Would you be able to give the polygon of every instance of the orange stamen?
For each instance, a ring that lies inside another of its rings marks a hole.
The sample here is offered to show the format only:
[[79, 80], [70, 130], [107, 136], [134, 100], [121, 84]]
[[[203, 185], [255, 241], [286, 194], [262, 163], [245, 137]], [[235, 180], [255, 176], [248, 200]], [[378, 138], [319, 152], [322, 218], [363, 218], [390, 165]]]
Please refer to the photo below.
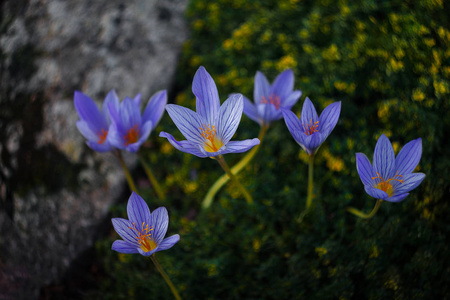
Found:
[[128, 130], [126, 135], [123, 137], [125, 141], [125, 146], [127, 146], [130, 144], [132, 144], [138, 141], [139, 135], [139, 131], [137, 123], [136, 125]]
[[279, 110], [281, 102], [280, 101], [280, 97], [274, 94], [272, 94], [269, 96], [269, 100], [268, 101], [264, 95], [262, 98], [260, 103], [267, 104], [269, 103], [274, 105], [277, 110]]
[[314, 123], [312, 123], [312, 119], [311, 119], [309, 124], [305, 125], [307, 126], [303, 125], [302, 125], [305, 131], [305, 134], [309, 136], [310, 135], [314, 133], [319, 131], [318, 128], [319, 121], [317, 121]]
[[97, 135], [99, 139], [97, 143], [99, 144], [103, 144], [105, 142], [108, 132], [107, 130], [103, 129], [101, 129], [101, 130]]
[[133, 221], [133, 227], [128, 227], [128, 228], [137, 232], [139, 234], [135, 237], [138, 239], [138, 244], [141, 245], [141, 249], [142, 249], [147, 252], [153, 250], [154, 248], [155, 243], [151, 240], [151, 235], [150, 231], [152, 231], [154, 227], [149, 227], [149, 225], [144, 222], [142, 223], [141, 230], [137, 229], [136, 225]]
[[393, 181], [399, 181], [397, 182], [403, 183], [403, 179], [399, 179], [395, 177], [403, 177], [403, 176], [398, 174], [398, 170], [396, 174], [396, 175], [390, 179], [384, 180], [378, 172], [375, 173], [379, 176], [375, 177], [372, 177], [372, 180], [378, 179], [382, 180], [375, 187], [387, 193], [389, 197], [391, 197], [393, 193], [393, 189], [391, 184], [388, 182]]
[[216, 152], [222, 147], [223, 143], [217, 138], [216, 137], [216, 131], [215, 126], [211, 125], [207, 125], [203, 124], [203, 127], [200, 127], [202, 137], [205, 139], [204, 150], [210, 152]]

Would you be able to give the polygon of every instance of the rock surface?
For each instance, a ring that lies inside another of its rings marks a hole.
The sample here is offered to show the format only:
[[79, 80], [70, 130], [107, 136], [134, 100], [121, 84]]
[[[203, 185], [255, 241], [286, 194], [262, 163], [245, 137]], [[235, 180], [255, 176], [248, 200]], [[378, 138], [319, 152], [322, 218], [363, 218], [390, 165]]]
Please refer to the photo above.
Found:
[[37, 299], [43, 286], [58, 282], [76, 258], [92, 246], [99, 235], [99, 229], [108, 216], [109, 207], [125, 190], [125, 180], [119, 165], [111, 153], [99, 154], [89, 149], [74, 124], [78, 118], [73, 105], [73, 91], [80, 90], [100, 103], [110, 89], [115, 89], [121, 99], [141, 93], [144, 101], [158, 90], [170, 88], [176, 68], [177, 58], [187, 34], [183, 16], [188, 0], [139, 0], [133, 1], [103, 0], [97, 1], [17, 0], [0, 3], [0, 159], [0, 299]]

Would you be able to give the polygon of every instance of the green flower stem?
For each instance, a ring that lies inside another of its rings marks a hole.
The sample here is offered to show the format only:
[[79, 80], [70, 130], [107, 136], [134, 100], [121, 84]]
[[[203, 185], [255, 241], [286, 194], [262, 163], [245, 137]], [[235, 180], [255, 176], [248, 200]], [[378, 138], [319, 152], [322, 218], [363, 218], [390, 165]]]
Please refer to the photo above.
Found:
[[[252, 150], [247, 153], [238, 163], [231, 168], [231, 172], [235, 175], [239, 173], [253, 158], [257, 152], [261, 144], [266, 132], [269, 127], [268, 125], [262, 125], [258, 138], [261, 143], [252, 148]], [[229, 181], [230, 177], [226, 174], [224, 174], [214, 183], [208, 191], [202, 203], [203, 210], [209, 208], [215, 196], [220, 189]]]
[[156, 258], [155, 254], [154, 254], [150, 256], [150, 257], [156, 268], [164, 279], [171, 290], [176, 300], [181, 300], [181, 298], [176, 288], [170, 279], [161, 266]]
[[139, 155], [139, 159], [143, 167], [145, 172], [151, 183], [159, 199], [164, 200], [165, 198], [165, 194], [161, 186], [158, 182], [156, 178], [152, 172], [149, 165], [145, 160], [142, 154], [140, 152]]
[[127, 167], [120, 151], [121, 150], [116, 150], [115, 153], [116, 157], [117, 157], [122, 168], [125, 174], [129, 187], [131, 190], [132, 191], [137, 192], [137, 189], [135, 185], [131, 175]]
[[228, 176], [233, 180], [234, 184], [240, 189], [246, 199], [247, 203], [249, 204], [253, 204], [253, 200], [251, 196], [245, 187], [241, 184], [237, 178], [231, 171], [229, 167], [226, 163], [222, 155], [220, 155], [216, 158], [215, 158], [219, 163]]
[[314, 154], [310, 154], [312, 155], [309, 155], [309, 160], [308, 164], [309, 168], [308, 177], [308, 189], [307, 196], [306, 209], [309, 209], [312, 203], [313, 197], [313, 186], [314, 188], [313, 181], [314, 161]]
[[372, 218], [376, 213], [381, 205], [381, 204], [383, 200], [379, 199], [378, 199], [372, 211], [368, 214], [366, 214], [355, 208], [351, 207], [347, 208], [347, 211], [361, 218], [366, 219]]

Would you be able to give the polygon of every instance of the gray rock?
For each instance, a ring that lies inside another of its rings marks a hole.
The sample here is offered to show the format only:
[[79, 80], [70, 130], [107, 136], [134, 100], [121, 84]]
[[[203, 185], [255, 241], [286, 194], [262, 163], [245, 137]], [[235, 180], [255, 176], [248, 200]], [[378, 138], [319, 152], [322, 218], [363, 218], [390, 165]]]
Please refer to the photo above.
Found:
[[[181, 46], [187, 35], [183, 15], [188, 0], [138, 0], [134, 1], [102, 0], [97, 1], [83, 0], [72, 1], [50, 0], [17, 0], [0, 3], [0, 177], [0, 299], [38, 299], [41, 287], [58, 282], [76, 258], [93, 245], [99, 234], [98, 229], [107, 217], [109, 208], [125, 190], [126, 184], [119, 164], [111, 153], [99, 154], [89, 149], [74, 124], [78, 118], [73, 105], [73, 92], [79, 90], [101, 103], [109, 90], [115, 89], [120, 98], [142, 93], [144, 101], [158, 90], [171, 88]], [[127, 160], [131, 165], [134, 161], [134, 155], [128, 155]]]

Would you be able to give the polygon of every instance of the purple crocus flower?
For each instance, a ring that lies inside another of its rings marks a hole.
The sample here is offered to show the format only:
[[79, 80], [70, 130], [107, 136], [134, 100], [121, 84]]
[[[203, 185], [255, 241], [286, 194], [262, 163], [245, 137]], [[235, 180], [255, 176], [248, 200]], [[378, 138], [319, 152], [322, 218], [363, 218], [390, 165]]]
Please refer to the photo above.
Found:
[[251, 119], [263, 126], [267, 126], [272, 122], [280, 119], [283, 117], [282, 110], [290, 110], [302, 95], [302, 91], [298, 90], [293, 91], [294, 81], [294, 75], [292, 70], [288, 69], [279, 74], [271, 86], [263, 73], [259, 71], [256, 72], [254, 83], [254, 97], [253, 95], [254, 105], [249, 99], [244, 96], [244, 113]]
[[328, 136], [334, 128], [339, 118], [341, 107], [341, 102], [335, 102], [327, 106], [323, 111], [319, 118], [314, 106], [308, 97], [304, 100], [300, 121], [292, 111], [286, 110], [282, 110], [285, 122], [291, 134], [295, 140], [309, 155], [313, 155]]
[[218, 92], [215, 84], [212, 78], [204, 67], [200, 67], [194, 76], [192, 90], [196, 97], [196, 101], [197, 113], [185, 107], [172, 104], [166, 105], [166, 109], [175, 124], [187, 140], [180, 141], [176, 141], [172, 135], [162, 131], [159, 136], [167, 138], [170, 143], [180, 151], [192, 154], [202, 158], [207, 157], [213, 157], [229, 153], [240, 153], [248, 150], [261, 142], [257, 138], [240, 141], [230, 141], [238, 126], [242, 115], [243, 107], [243, 101], [241, 93], [232, 95], [220, 106], [220, 102]]
[[384, 134], [380, 136], [375, 147], [373, 158], [373, 167], [365, 154], [361, 153], [356, 153], [356, 164], [358, 173], [364, 185], [366, 193], [375, 198], [391, 202], [400, 202], [410, 193], [407, 193], [417, 187], [426, 176], [422, 173], [412, 173], [418, 164], [422, 154], [422, 142], [420, 138], [411, 141], [403, 147], [396, 157], [395, 157], [393, 148], [388, 138]]
[[101, 113], [100, 111], [95, 103], [92, 99], [81, 92], [75, 90], [74, 99], [74, 104], [80, 118], [80, 119], [76, 124], [78, 129], [87, 140], [86, 144], [92, 149], [98, 152], [104, 152], [112, 150], [113, 148], [108, 139], [109, 128], [111, 121], [108, 108], [106, 108], [110, 105], [118, 108], [119, 103], [117, 96], [112, 89], [107, 95], [103, 103], [103, 107]]
[[164, 239], [168, 228], [169, 219], [167, 209], [163, 207], [156, 208], [151, 214], [147, 204], [142, 198], [133, 191], [127, 203], [127, 212], [129, 220], [121, 218], [113, 218], [112, 222], [115, 230], [123, 240], [115, 240], [111, 249], [121, 253], [130, 254], [138, 253], [144, 256], [149, 256], [159, 251], [166, 250], [170, 248], [180, 240], [180, 236], [176, 234]]
[[154, 94], [149, 101], [142, 115], [139, 108], [141, 95], [139, 94], [133, 99], [126, 97], [120, 105], [120, 107], [112, 105], [108, 106], [111, 116], [112, 122], [110, 128], [109, 142], [115, 147], [121, 149], [125, 149], [130, 152], [136, 152], [139, 148], [148, 138], [152, 129], [156, 127], [162, 116], [164, 111], [164, 107], [167, 102], [167, 94], [165, 89]]

